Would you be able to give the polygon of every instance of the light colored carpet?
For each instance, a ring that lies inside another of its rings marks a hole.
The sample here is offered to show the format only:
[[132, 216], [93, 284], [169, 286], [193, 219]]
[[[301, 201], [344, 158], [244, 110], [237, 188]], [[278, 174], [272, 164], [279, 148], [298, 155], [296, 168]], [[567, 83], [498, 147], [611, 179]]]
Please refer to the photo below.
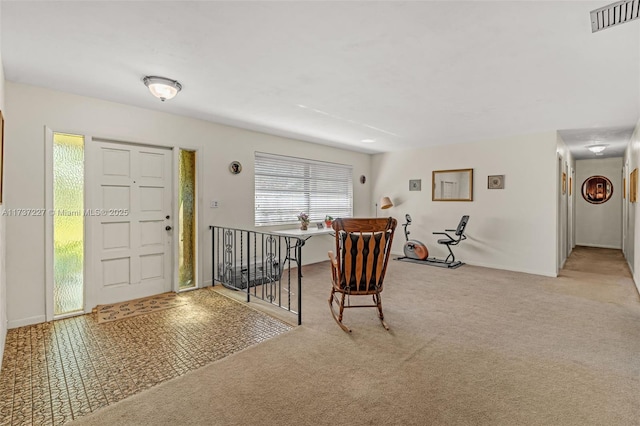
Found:
[[[640, 301], [623, 259], [613, 253], [609, 271], [581, 272], [579, 264], [564, 271], [558, 279], [464, 265], [456, 271], [391, 260], [383, 296], [384, 313], [392, 331], [384, 331], [372, 309], [347, 309], [344, 320], [353, 330], [352, 334], [344, 333], [331, 318], [327, 302], [329, 294], [329, 264], [305, 266], [303, 284], [303, 326], [77, 420], [78, 425], [159, 425], [342, 425], [446, 425], [637, 425], [640, 421]], [[588, 253], [577, 247], [578, 263], [592, 264]]]

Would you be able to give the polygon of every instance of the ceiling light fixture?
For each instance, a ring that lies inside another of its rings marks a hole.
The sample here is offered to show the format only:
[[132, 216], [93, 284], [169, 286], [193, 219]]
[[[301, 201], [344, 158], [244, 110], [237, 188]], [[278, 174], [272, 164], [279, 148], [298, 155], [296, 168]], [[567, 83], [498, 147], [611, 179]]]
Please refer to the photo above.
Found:
[[366, 143], [373, 143], [376, 141], [373, 139], [362, 139], [361, 142]]
[[606, 145], [598, 144], [596, 145], [591, 145], [586, 147], [592, 152], [597, 154], [602, 152], [605, 148], [606, 150]]
[[162, 77], [154, 76], [146, 76], [143, 80], [144, 84], [148, 87], [153, 96], [157, 97], [163, 102], [168, 99], [171, 99], [176, 96], [178, 92], [182, 90], [182, 85], [177, 81]]

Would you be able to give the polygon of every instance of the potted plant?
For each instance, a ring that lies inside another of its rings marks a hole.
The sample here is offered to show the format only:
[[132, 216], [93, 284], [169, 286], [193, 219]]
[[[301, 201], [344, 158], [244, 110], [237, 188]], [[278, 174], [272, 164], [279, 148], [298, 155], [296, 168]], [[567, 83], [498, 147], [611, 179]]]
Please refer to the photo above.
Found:
[[300, 229], [303, 230], [307, 230], [309, 225], [310, 221], [309, 215], [307, 213], [301, 212], [297, 217], [301, 224]]
[[327, 228], [330, 228], [332, 224], [333, 220], [333, 217], [329, 215], [326, 215], [325, 220], [325, 224]]

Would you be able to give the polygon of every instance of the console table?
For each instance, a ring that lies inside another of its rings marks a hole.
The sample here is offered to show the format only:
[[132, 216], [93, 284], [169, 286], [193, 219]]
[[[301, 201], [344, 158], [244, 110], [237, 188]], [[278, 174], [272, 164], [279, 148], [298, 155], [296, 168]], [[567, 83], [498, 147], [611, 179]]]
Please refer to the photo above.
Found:
[[[285, 241], [287, 249], [286, 259], [295, 261], [298, 268], [298, 275], [300, 279], [302, 277], [301, 250], [302, 247], [309, 238], [319, 235], [333, 235], [335, 231], [331, 228], [324, 228], [320, 229], [316, 228], [311, 228], [306, 230], [302, 230], [298, 228], [290, 229], [275, 231], [271, 231], [272, 234], [279, 235], [285, 237]], [[295, 239], [295, 244], [291, 245], [291, 238]]]

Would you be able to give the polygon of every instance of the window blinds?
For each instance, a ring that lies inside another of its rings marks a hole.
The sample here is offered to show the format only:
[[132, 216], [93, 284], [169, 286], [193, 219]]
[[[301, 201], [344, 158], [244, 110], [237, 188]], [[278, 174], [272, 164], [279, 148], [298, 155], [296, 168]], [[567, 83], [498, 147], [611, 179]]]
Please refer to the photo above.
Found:
[[329, 215], [335, 218], [352, 216], [353, 204], [352, 166], [277, 155], [255, 152], [255, 226], [290, 224], [297, 223], [297, 215], [303, 212], [308, 213], [312, 222], [324, 220], [325, 216]]

